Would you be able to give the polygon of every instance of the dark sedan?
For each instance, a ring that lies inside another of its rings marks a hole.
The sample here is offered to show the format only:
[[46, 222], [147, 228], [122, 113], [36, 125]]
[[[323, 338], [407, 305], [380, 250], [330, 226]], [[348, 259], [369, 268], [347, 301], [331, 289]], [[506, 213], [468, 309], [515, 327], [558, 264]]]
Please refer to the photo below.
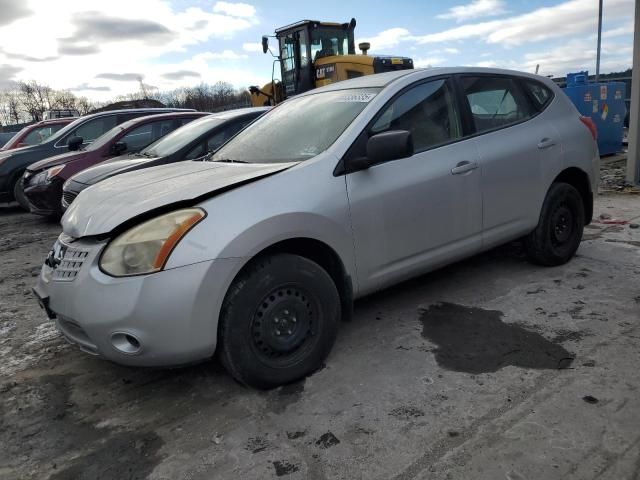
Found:
[[63, 183], [77, 173], [110, 158], [127, 153], [135, 153], [180, 127], [192, 121], [209, 114], [200, 112], [174, 112], [135, 118], [119, 125], [110, 130], [84, 149], [69, 152], [42, 160], [29, 166], [23, 176], [23, 192], [32, 213], [50, 216], [59, 216], [62, 212], [61, 200]]
[[0, 152], [0, 202], [8, 202], [16, 200], [27, 210], [26, 199], [22, 196], [21, 179], [27, 166], [33, 163], [65, 152], [69, 150], [77, 150], [83, 145], [88, 145], [112, 128], [131, 119], [144, 116], [175, 111], [188, 111], [183, 109], [163, 108], [146, 108], [142, 109], [135, 109], [106, 111], [80, 117], [57, 132], [40, 144], [7, 151]]
[[196, 159], [216, 150], [224, 143], [256, 118], [269, 110], [268, 106], [235, 110], [212, 114], [200, 119], [196, 120], [148, 146], [137, 154], [121, 156], [101, 163], [85, 170], [75, 175], [63, 185], [63, 193], [62, 206], [65, 210], [79, 193], [89, 186], [116, 175], [135, 170], [186, 160]]

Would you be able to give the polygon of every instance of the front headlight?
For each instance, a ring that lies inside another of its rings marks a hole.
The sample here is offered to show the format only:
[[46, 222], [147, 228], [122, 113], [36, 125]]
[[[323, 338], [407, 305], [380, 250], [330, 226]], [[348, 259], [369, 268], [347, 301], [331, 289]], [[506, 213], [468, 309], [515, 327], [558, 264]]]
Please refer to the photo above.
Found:
[[199, 208], [188, 208], [171, 212], [152, 219], [130, 229], [120, 235], [110, 242], [102, 254], [100, 261], [100, 267], [107, 274], [118, 277], [152, 273], [162, 269], [174, 248], [187, 232], [205, 217], [205, 212]]
[[29, 184], [42, 184], [49, 183], [53, 177], [57, 175], [63, 170], [65, 165], [57, 165], [41, 172], [29, 178], [28, 175], [28, 171], [25, 172], [25, 180], [27, 180]]

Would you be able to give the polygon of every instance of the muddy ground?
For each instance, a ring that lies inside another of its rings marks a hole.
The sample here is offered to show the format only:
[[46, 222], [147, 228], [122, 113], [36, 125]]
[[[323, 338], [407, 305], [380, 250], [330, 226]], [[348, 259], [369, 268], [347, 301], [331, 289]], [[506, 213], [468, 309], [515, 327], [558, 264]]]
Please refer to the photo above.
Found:
[[301, 382], [264, 393], [237, 386], [215, 361], [183, 369], [153, 370], [120, 367], [82, 353], [61, 338], [29, 293], [42, 261], [59, 232], [59, 226], [11, 207], [0, 208], [0, 417], [0, 479], [72, 479], [363, 478], [584, 479], [589, 478], [640, 479], [640, 229], [610, 223], [613, 219], [640, 222], [640, 195], [622, 192], [612, 176], [596, 204], [597, 221], [588, 228], [576, 259], [558, 268], [539, 268], [526, 262], [519, 244], [507, 245], [357, 302], [354, 319], [342, 325], [339, 339], [323, 370]]

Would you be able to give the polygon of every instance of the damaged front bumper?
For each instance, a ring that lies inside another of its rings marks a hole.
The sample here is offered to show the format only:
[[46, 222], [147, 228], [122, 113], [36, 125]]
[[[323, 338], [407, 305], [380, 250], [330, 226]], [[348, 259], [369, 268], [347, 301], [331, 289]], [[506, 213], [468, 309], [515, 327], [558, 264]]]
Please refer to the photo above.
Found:
[[43, 266], [34, 291], [40, 304], [68, 341], [77, 345], [85, 352], [103, 357], [117, 363], [134, 366], [175, 366], [190, 363], [212, 357], [216, 346], [218, 313], [226, 290], [226, 281], [237, 269], [239, 259], [212, 260], [170, 269], [147, 275], [115, 278], [104, 274], [99, 267], [99, 257], [107, 242], [71, 240], [63, 234], [54, 247]]

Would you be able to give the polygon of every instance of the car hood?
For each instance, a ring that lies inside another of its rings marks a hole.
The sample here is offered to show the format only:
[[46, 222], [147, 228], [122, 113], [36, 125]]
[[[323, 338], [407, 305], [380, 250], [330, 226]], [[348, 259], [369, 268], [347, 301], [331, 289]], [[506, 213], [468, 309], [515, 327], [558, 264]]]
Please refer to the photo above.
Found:
[[125, 172], [132, 168], [157, 160], [157, 157], [150, 157], [126, 155], [102, 162], [96, 165], [86, 169], [73, 176], [73, 181], [84, 184], [92, 185], [112, 176], [116, 174]]
[[46, 158], [30, 165], [27, 170], [31, 172], [36, 172], [50, 168], [57, 165], [64, 164], [77, 160], [83, 157], [89, 153], [86, 151], [67, 151], [67, 152], [51, 157]]
[[75, 238], [106, 234], [125, 222], [141, 215], [176, 203], [193, 201], [266, 176], [286, 169], [298, 163], [256, 164], [234, 164], [215, 162], [193, 161], [185, 161], [126, 173], [108, 179], [82, 191], [74, 201], [64, 215], [61, 222], [65, 233]]

